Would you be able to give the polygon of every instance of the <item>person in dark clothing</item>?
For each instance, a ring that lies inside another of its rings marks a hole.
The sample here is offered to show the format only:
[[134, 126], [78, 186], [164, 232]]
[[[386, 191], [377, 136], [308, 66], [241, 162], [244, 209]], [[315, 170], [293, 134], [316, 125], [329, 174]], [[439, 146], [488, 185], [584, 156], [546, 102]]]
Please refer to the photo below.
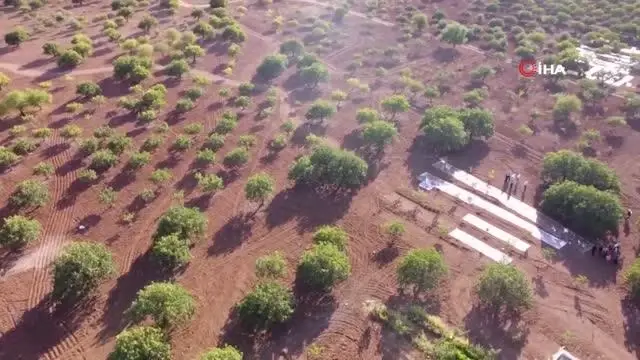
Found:
[[511, 173], [507, 173], [505, 176], [504, 183], [505, 186], [509, 183], [511, 175], [509, 174]]

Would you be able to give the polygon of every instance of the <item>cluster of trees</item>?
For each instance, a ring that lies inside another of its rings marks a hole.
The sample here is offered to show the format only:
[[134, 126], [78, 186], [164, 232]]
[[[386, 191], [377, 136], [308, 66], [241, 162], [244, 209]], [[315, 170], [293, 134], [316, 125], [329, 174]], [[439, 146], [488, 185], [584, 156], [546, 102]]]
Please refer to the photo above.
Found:
[[604, 164], [596, 160], [588, 159], [572, 151], [563, 150], [557, 152], [546, 154], [543, 164], [542, 177], [545, 182], [552, 185], [544, 191], [542, 206], [543, 211], [578, 232], [590, 238], [597, 238], [609, 231], [617, 229], [618, 223], [622, 218], [623, 210], [618, 197], [620, 189], [620, 183], [616, 174]]
[[[525, 274], [512, 265], [494, 263], [487, 266], [481, 275], [475, 289], [481, 303], [497, 312], [503, 311], [512, 312], [530, 307], [532, 303], [532, 290]], [[414, 297], [433, 291], [447, 275], [448, 268], [441, 254], [436, 249], [416, 249], [410, 251], [401, 259], [397, 269], [398, 282], [402, 289], [412, 289]]]
[[61, 46], [56, 43], [49, 42], [44, 44], [42, 48], [44, 54], [56, 58], [59, 67], [74, 67], [80, 64], [89, 56], [93, 53], [93, 41], [86, 35], [81, 33], [73, 36], [71, 43], [71, 47], [67, 49], [62, 49]]
[[[381, 152], [387, 144], [391, 143], [398, 133], [398, 131], [395, 124], [389, 121], [384, 120], [377, 110], [367, 107], [358, 109], [356, 116], [357, 121], [362, 124], [362, 136], [365, 143], [370, 149], [377, 153]], [[385, 103], [386, 99], [381, 103]], [[387, 107], [389, 106], [387, 102]]]
[[147, 57], [139, 56], [124, 55], [115, 60], [113, 64], [114, 68], [114, 77], [119, 80], [128, 80], [135, 84], [144, 80], [150, 76], [153, 65], [152, 59]]
[[145, 122], [149, 122], [155, 119], [160, 108], [165, 105], [167, 90], [165, 86], [161, 84], [157, 84], [145, 90], [141, 90], [137, 98], [128, 96], [122, 97], [119, 100], [119, 105], [123, 108], [136, 114], [139, 120]]
[[351, 189], [359, 187], [366, 181], [368, 166], [365, 161], [352, 152], [335, 148], [325, 144], [319, 144], [314, 146], [310, 155], [306, 155], [298, 158], [290, 168], [288, 176], [290, 180], [294, 180], [297, 184], [305, 184], [313, 186], [319, 186], [332, 188], [336, 190], [343, 189]]
[[24, 117], [33, 112], [41, 110], [43, 106], [52, 102], [52, 96], [47, 91], [40, 89], [31, 89], [27, 89], [10, 91], [5, 95], [0, 103], [0, 115], [3, 115], [13, 110], [18, 111], [20, 116]]
[[160, 219], [157, 229], [153, 237], [154, 242], [151, 253], [164, 268], [169, 271], [173, 271], [186, 265], [189, 261], [191, 257], [189, 250], [191, 246], [198, 238], [204, 234], [208, 222], [206, 218], [199, 210], [182, 206], [175, 206], [166, 211]]
[[428, 143], [438, 151], [445, 152], [457, 151], [465, 147], [474, 138], [484, 138], [491, 137], [494, 132], [494, 120], [493, 115], [490, 111], [478, 108], [466, 109], [455, 109], [445, 105], [437, 105], [426, 110], [422, 118], [421, 127]]

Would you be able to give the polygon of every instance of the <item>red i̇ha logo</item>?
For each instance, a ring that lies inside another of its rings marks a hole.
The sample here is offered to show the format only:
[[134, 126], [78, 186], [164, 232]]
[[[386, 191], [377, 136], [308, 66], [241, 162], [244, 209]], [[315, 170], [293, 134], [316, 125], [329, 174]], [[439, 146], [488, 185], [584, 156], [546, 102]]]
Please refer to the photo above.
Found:
[[537, 62], [533, 59], [525, 59], [521, 60], [518, 66], [518, 70], [521, 76], [525, 77], [526, 78], [531, 78], [538, 74], [538, 66]]

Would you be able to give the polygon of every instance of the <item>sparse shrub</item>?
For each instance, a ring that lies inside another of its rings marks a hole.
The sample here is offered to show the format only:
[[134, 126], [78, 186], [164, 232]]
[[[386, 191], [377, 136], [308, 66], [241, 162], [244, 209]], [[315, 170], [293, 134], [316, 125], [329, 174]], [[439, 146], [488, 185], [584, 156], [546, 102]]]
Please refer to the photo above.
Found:
[[98, 177], [97, 172], [91, 169], [84, 169], [80, 171], [78, 175], [78, 179], [82, 182], [87, 183], [93, 182], [93, 181], [97, 180]]
[[196, 179], [198, 182], [198, 186], [200, 186], [205, 193], [211, 193], [220, 190], [224, 188], [224, 183], [222, 179], [218, 176], [214, 174], [209, 174], [203, 175], [200, 173], [196, 173]]
[[29, 32], [23, 27], [15, 27], [11, 32], [6, 33], [4, 39], [7, 45], [12, 46], [20, 46], [23, 42], [29, 40], [30, 36]]
[[246, 148], [242, 147], [237, 148], [232, 150], [224, 157], [223, 164], [227, 167], [234, 169], [242, 166], [248, 162], [249, 158], [249, 154]]
[[173, 177], [172, 173], [167, 169], [161, 168], [163, 169], [157, 169], [153, 171], [150, 177], [150, 179], [155, 185], [160, 186], [164, 185], [166, 183], [172, 179]]
[[269, 255], [265, 255], [260, 257], [256, 260], [255, 267], [256, 274], [258, 278], [265, 279], [275, 279], [280, 278], [285, 276], [286, 272], [286, 261], [280, 252], [277, 251]]
[[33, 174], [35, 175], [39, 175], [43, 176], [48, 177], [54, 173], [55, 169], [53, 165], [49, 163], [41, 162], [40, 161], [33, 169]]
[[200, 356], [199, 360], [243, 360], [243, 353], [238, 350], [232, 346], [228, 345], [222, 347], [214, 348], [209, 350], [205, 353]]
[[272, 80], [276, 78], [282, 74], [286, 69], [288, 65], [288, 61], [286, 56], [281, 54], [268, 55], [258, 67], [256, 71], [259, 76], [268, 81]]
[[193, 142], [191, 138], [185, 135], [179, 135], [181, 136], [177, 137], [173, 145], [173, 149], [177, 150], [178, 151], [184, 151], [188, 149], [192, 146]]
[[141, 151], [143, 152], [134, 152], [131, 156], [127, 164], [127, 167], [132, 170], [139, 169], [148, 164], [151, 160], [151, 154], [148, 152]]

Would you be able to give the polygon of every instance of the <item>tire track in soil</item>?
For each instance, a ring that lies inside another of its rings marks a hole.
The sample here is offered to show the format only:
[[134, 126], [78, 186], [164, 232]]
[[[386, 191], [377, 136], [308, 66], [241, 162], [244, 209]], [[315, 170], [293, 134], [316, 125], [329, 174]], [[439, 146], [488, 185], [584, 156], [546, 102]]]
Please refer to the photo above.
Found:
[[[66, 239], [66, 235], [70, 228], [73, 217], [74, 207], [70, 206], [61, 210], [57, 208], [58, 202], [64, 198], [65, 193], [77, 175], [75, 170], [62, 175], [54, 175], [51, 193], [51, 205], [50, 216], [43, 230], [41, 247], [44, 247], [45, 251], [37, 260], [27, 303], [28, 308], [34, 308], [51, 288], [51, 284], [47, 282], [48, 274], [48, 267]], [[58, 344], [44, 355], [44, 359], [56, 359], [75, 347], [83, 348], [74, 334], [65, 329], [63, 331], [68, 335]], [[57, 170], [72, 158], [74, 148], [70, 147], [52, 157], [51, 162]], [[51, 139], [51, 146], [57, 146], [67, 143], [61, 138], [57, 136]]]

